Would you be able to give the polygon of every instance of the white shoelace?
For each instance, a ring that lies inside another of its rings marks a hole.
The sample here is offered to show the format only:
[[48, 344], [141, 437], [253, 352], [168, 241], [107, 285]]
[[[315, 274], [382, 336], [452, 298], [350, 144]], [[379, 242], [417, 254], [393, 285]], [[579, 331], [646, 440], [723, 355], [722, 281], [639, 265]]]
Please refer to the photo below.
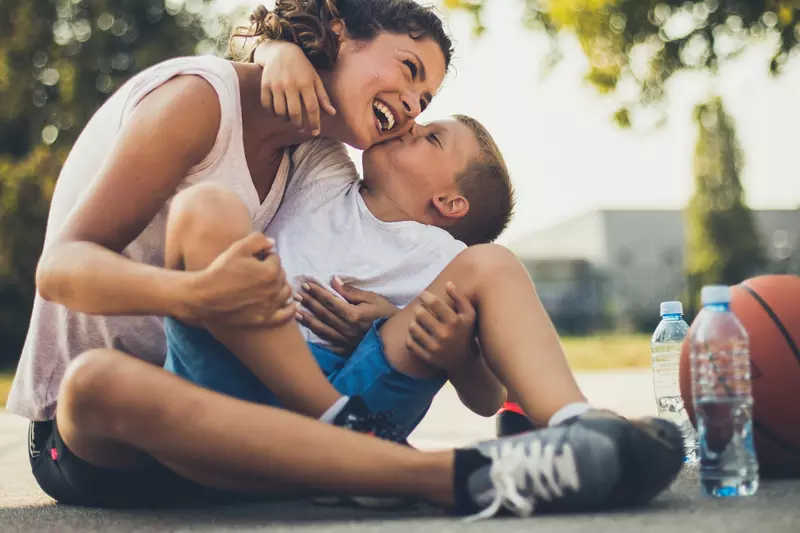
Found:
[[[537, 499], [550, 501], [555, 497], [562, 497], [565, 489], [580, 490], [580, 481], [572, 449], [569, 444], [564, 444], [557, 456], [555, 446], [535, 440], [530, 443], [522, 443], [502, 442], [488, 450], [492, 461], [490, 476], [495, 493], [492, 503], [482, 511], [465, 519], [470, 522], [492, 517], [502, 508], [506, 508], [518, 516], [529, 516], [534, 512]], [[530, 491], [530, 495], [524, 496], [519, 493], [521, 489]]]

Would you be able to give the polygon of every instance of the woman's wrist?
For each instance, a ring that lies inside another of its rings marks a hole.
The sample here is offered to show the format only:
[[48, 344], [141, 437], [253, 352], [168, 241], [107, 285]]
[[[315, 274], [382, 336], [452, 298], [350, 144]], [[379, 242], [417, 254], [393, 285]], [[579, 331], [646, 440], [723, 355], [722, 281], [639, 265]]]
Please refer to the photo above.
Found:
[[163, 316], [168, 316], [185, 321], [192, 322], [198, 318], [198, 311], [202, 308], [198, 304], [201, 280], [201, 271], [193, 272], [171, 270], [157, 282], [157, 291], [162, 297], [160, 301]]
[[264, 36], [259, 38], [258, 42], [251, 52], [251, 61], [259, 66], [264, 67], [270, 58], [269, 54], [280, 53], [279, 50], [289, 46], [298, 46], [293, 43], [285, 41], [280, 41], [272, 40]]

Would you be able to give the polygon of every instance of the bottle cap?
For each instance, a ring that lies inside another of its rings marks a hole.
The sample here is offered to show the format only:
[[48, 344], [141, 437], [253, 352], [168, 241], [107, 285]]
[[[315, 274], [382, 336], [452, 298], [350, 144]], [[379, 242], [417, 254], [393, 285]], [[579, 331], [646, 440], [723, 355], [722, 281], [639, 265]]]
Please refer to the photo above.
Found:
[[701, 291], [701, 300], [703, 305], [720, 304], [725, 304], [730, 303], [731, 300], [730, 287], [726, 285], [709, 285], [703, 287]]
[[683, 314], [682, 303], [679, 301], [665, 301], [660, 304], [660, 314], [661, 316], [678, 314], [681, 315]]

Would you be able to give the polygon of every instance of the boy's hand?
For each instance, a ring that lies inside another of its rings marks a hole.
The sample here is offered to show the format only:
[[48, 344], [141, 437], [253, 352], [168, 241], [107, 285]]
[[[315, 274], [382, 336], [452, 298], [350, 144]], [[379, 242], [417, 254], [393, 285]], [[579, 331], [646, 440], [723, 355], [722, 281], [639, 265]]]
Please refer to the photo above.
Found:
[[304, 129], [304, 113], [306, 117], [306, 129], [314, 135], [320, 134], [320, 107], [331, 116], [336, 113], [318, 74], [300, 47], [292, 43], [277, 41], [265, 41], [258, 46], [253, 57], [255, 63], [263, 67], [261, 90], [262, 105], [276, 115], [286, 117], [299, 129]]
[[406, 346], [409, 351], [434, 366], [449, 374], [463, 364], [465, 358], [473, 359], [478, 356], [477, 346], [475, 342], [475, 326], [476, 312], [470, 301], [459, 293], [454, 284], [447, 282], [446, 289], [450, 301], [446, 302], [427, 291], [421, 294], [410, 326]]
[[320, 285], [311, 281], [305, 283], [302, 291], [294, 297], [304, 308], [297, 311], [297, 320], [321, 338], [331, 343], [330, 349], [336, 353], [349, 354], [353, 352], [369, 330], [375, 320], [392, 316], [399, 310], [390, 301], [375, 293], [343, 284], [340, 279], [334, 278], [331, 283], [332, 288], [345, 299], [339, 298]]

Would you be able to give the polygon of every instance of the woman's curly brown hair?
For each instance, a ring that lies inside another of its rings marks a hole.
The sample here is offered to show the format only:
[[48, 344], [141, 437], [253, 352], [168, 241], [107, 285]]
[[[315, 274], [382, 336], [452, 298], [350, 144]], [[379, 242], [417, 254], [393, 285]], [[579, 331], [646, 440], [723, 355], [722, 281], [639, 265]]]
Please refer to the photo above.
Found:
[[332, 31], [331, 22], [338, 20], [342, 21], [350, 38], [366, 41], [373, 39], [381, 32], [409, 35], [414, 41], [430, 37], [439, 45], [445, 58], [445, 67], [449, 67], [452, 51], [452, 42], [444, 30], [441, 20], [432, 7], [423, 6], [412, 0], [277, 0], [275, 8], [271, 11], [260, 4], [252, 13], [249, 26], [239, 26], [231, 37], [231, 53], [235, 58], [233, 44], [236, 39], [256, 38], [256, 42], [239, 58], [252, 60], [253, 49], [264, 39], [288, 41], [301, 47], [315, 68], [322, 70], [331, 70], [337, 58], [339, 47], [338, 36]]

